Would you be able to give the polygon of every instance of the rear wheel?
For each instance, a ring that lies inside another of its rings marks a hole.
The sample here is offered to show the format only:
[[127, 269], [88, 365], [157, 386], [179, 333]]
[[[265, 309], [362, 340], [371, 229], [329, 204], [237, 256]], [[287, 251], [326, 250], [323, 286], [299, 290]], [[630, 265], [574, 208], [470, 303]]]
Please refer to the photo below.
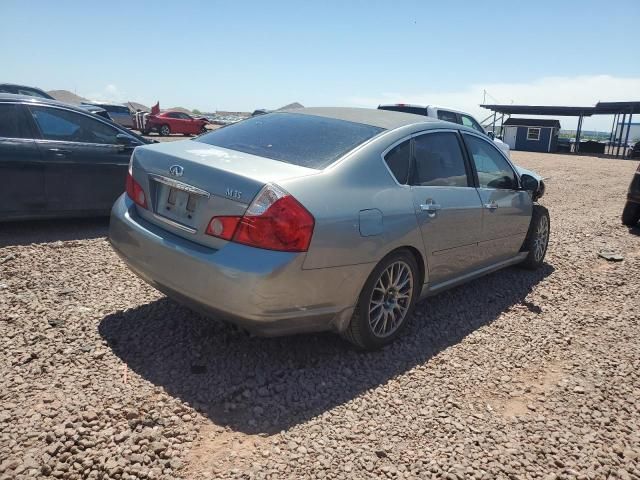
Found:
[[161, 136], [168, 136], [171, 134], [171, 130], [169, 126], [169, 125], [165, 125], [167, 124], [161, 126], [159, 132]]
[[635, 226], [640, 220], [640, 204], [631, 201], [627, 201], [622, 214], [622, 223], [627, 226], [631, 227]]
[[548, 210], [544, 207], [540, 205], [534, 205], [530, 226], [521, 251], [527, 251], [528, 255], [521, 265], [526, 268], [534, 270], [541, 266], [545, 257], [548, 245], [550, 230], [550, 220]]
[[386, 256], [376, 267], [367, 280], [360, 295], [354, 314], [343, 336], [358, 347], [367, 350], [374, 350], [390, 343], [397, 337], [405, 326], [414, 307], [420, 284], [417, 265], [414, 256], [409, 252], [402, 250]]

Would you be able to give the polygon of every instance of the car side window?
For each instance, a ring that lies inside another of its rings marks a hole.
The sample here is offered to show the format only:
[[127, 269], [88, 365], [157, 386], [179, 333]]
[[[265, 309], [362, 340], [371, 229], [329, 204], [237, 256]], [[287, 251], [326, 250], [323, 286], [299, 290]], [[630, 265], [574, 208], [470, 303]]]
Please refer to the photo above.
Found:
[[515, 173], [507, 161], [491, 142], [477, 137], [473, 135], [463, 134], [467, 147], [475, 165], [478, 176], [479, 184], [480, 188], [515, 189], [518, 185]]
[[410, 184], [416, 186], [432, 186], [465, 187], [469, 186], [464, 157], [456, 134], [452, 132], [436, 132], [422, 135], [414, 138], [413, 156], [414, 164], [411, 174]]
[[0, 137], [5, 138], [31, 138], [29, 131], [28, 125], [25, 124], [23, 116], [19, 106], [15, 104], [4, 104], [0, 103]]
[[484, 129], [480, 126], [476, 120], [471, 117], [467, 115], [461, 114], [461, 116], [462, 124], [468, 127], [470, 127], [474, 129], [480, 133], [484, 134], [486, 133]]
[[410, 165], [410, 145], [411, 147], [410, 139], [397, 145], [386, 154], [384, 158], [387, 165], [396, 179], [401, 184], [407, 184]]
[[60, 109], [36, 106], [28, 107], [42, 135], [42, 139], [86, 143], [109, 144], [114, 145], [118, 143], [116, 137], [119, 132], [118, 130], [97, 120], [78, 113]]
[[438, 110], [437, 113], [438, 119], [454, 123], [458, 123], [458, 118], [457, 113], [444, 110]]

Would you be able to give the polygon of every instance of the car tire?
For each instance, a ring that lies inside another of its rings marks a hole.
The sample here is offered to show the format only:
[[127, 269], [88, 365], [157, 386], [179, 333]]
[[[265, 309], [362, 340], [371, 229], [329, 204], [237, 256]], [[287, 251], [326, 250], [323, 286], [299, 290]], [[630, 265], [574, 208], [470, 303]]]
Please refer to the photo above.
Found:
[[205, 125], [204, 125], [201, 127], [200, 134], [203, 134], [208, 133], [209, 130], [207, 129]]
[[533, 208], [532, 216], [528, 232], [521, 250], [529, 253], [521, 265], [522, 267], [533, 270], [537, 269], [543, 264], [547, 249], [550, 233], [550, 219], [548, 211], [545, 207], [535, 204]]
[[627, 226], [632, 227], [636, 226], [640, 220], [640, 204], [635, 202], [627, 201], [623, 210], [622, 215], [622, 223]]
[[406, 325], [413, 311], [421, 286], [419, 271], [415, 257], [409, 252], [405, 250], [399, 250], [385, 257], [375, 268], [368, 278], [359, 297], [355, 311], [346, 330], [341, 334], [344, 338], [362, 350], [374, 350], [382, 347], [392, 342], [401, 332]]
[[170, 136], [171, 134], [171, 130], [169, 126], [165, 124], [161, 126], [159, 130], [159, 134], [162, 136]]

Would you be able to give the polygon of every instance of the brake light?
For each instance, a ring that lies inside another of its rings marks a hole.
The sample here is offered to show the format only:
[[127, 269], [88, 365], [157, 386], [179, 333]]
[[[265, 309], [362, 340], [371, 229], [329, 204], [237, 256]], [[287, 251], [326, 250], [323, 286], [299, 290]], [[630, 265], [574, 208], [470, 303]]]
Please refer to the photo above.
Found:
[[129, 172], [126, 179], [126, 192], [129, 197], [138, 205], [146, 209], [147, 207], [146, 199], [144, 191], [140, 185], [133, 177], [131, 173]]
[[315, 221], [313, 217], [294, 197], [275, 185], [266, 185], [249, 207], [243, 216], [228, 217], [213, 217], [207, 228], [206, 233], [210, 235], [259, 248], [281, 251], [300, 252], [307, 251], [312, 237]]

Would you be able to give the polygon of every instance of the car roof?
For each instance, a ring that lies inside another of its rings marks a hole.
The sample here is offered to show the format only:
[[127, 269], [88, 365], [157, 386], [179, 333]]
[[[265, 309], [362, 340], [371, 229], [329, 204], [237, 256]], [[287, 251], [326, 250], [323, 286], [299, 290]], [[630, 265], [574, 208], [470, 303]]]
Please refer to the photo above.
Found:
[[126, 107], [127, 105], [119, 103], [111, 102], [107, 102], [97, 101], [87, 100], [80, 103], [87, 105], [96, 105], [113, 106], [117, 106], [121, 107], [125, 106]]
[[378, 108], [387, 107], [398, 107], [419, 108], [423, 109], [432, 108], [438, 110], [442, 110], [465, 115], [473, 117], [467, 112], [462, 111], [447, 107], [440, 106], [431, 104], [427, 105], [423, 105], [402, 103], [395, 104], [380, 104]]
[[280, 112], [300, 114], [318, 116], [342, 120], [369, 125], [390, 130], [413, 124], [432, 124], [435, 126], [443, 122], [439, 120], [415, 114], [365, 108], [333, 107], [311, 107], [309, 108], [300, 108], [280, 111]]

